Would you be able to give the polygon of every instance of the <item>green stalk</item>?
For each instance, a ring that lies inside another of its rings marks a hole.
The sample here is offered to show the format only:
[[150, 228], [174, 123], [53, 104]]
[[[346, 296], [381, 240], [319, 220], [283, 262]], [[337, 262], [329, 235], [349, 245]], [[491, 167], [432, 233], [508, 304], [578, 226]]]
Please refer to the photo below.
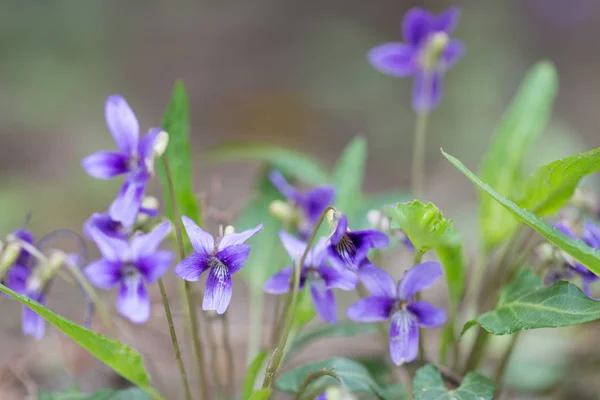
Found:
[[414, 135], [413, 154], [411, 173], [411, 187], [413, 196], [417, 198], [422, 196], [425, 176], [425, 162], [426, 140], [429, 112], [417, 112], [417, 117]]
[[[422, 361], [427, 359], [425, 351], [423, 330], [419, 329], [419, 340], [418, 344], [419, 350], [419, 357]], [[414, 252], [413, 262], [413, 266], [418, 264], [422, 262], [422, 259], [425, 253], [425, 252], [420, 249], [415, 249]], [[415, 301], [421, 301], [421, 293], [416, 293], [414, 297]]]

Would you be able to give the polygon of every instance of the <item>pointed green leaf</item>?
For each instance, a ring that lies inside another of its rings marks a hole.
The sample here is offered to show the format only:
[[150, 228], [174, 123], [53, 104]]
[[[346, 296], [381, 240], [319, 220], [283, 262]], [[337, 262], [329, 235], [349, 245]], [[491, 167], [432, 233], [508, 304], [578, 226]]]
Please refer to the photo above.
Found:
[[366, 142], [363, 137], [357, 136], [346, 147], [338, 160], [333, 173], [333, 182], [336, 188], [336, 196], [335, 205], [342, 212], [352, 216], [360, 206], [362, 196], [361, 191], [364, 175], [367, 151]]
[[[182, 82], [177, 82], [174, 87], [171, 99], [163, 118], [162, 127], [169, 135], [169, 142], [165, 154], [168, 160], [175, 193], [175, 197], [179, 213], [188, 216], [200, 224], [200, 207], [194, 193], [192, 152], [189, 135], [190, 131], [189, 102], [188, 97]], [[157, 161], [156, 167], [163, 191], [165, 213], [175, 224], [181, 221], [173, 221], [173, 213], [168, 183], [165, 169], [162, 161]]]
[[272, 389], [260, 389], [251, 394], [249, 400], [265, 400], [269, 399], [273, 391]]
[[[540, 62], [533, 67], [523, 81], [520, 88], [511, 105], [504, 115], [495, 135], [492, 145], [483, 160], [480, 172], [481, 179], [486, 182], [498, 193], [505, 196], [510, 196], [513, 190], [521, 181], [523, 159], [530, 150], [549, 120], [558, 85], [558, 80], [556, 70], [550, 62]], [[509, 213], [491, 199], [487, 197], [481, 197], [480, 220], [485, 246], [489, 248], [498, 244], [515, 229], [517, 222]]]
[[515, 202], [522, 208], [534, 211], [538, 216], [552, 215], [568, 202], [582, 178], [600, 170], [600, 148], [574, 155], [563, 159], [557, 160], [541, 167], [523, 183], [523, 189]]
[[315, 185], [328, 183], [329, 179], [329, 174], [318, 161], [303, 153], [296, 151], [266, 144], [259, 143], [237, 142], [232, 142], [216, 146], [209, 149], [206, 153], [213, 160], [233, 162], [254, 161], [270, 164], [275, 168], [285, 174], [299, 179], [309, 184]]
[[249, 399], [253, 393], [255, 382], [258, 375], [264, 363], [267, 359], [268, 355], [267, 351], [263, 350], [256, 354], [254, 360], [250, 364], [247, 369], [243, 387], [242, 399]]
[[583, 241], [573, 239], [562, 233], [543, 220], [532, 213], [519, 207], [513, 202], [498, 193], [488, 185], [482, 181], [469, 170], [456, 158], [446, 153], [441, 150], [446, 158], [480, 189], [485, 192], [519, 219], [535, 230], [552, 243], [580, 262], [597, 275], [600, 275], [600, 251], [589, 247]]
[[520, 268], [517, 272], [512, 280], [502, 289], [498, 303], [500, 305], [511, 302], [538, 289], [542, 287], [542, 279], [529, 268]]
[[[379, 385], [373, 378], [362, 364], [356, 361], [344, 358], [336, 357], [330, 359], [308, 364], [302, 366], [284, 373], [276, 382], [276, 386], [280, 391], [295, 393], [299, 388], [309, 374], [325, 369], [333, 371], [342, 380], [345, 387], [348, 391], [355, 392], [365, 392], [380, 395], [384, 392]], [[332, 385], [339, 385], [335, 378], [328, 376], [323, 376], [315, 380], [309, 387]]]
[[80, 326], [54, 313], [37, 302], [32, 300], [26, 296], [20, 295], [0, 283], [0, 291], [10, 296], [37, 313], [49, 323], [80, 345], [120, 375], [131, 382], [150, 395], [156, 398], [162, 398], [150, 384], [150, 379], [144, 368], [142, 356], [130, 347], [119, 342]]
[[444, 383], [440, 372], [433, 365], [427, 365], [418, 369], [413, 382], [413, 395], [415, 400], [491, 400], [494, 393], [494, 386], [490, 380], [474, 372], [468, 373], [463, 380], [462, 384], [456, 390], [448, 390]]

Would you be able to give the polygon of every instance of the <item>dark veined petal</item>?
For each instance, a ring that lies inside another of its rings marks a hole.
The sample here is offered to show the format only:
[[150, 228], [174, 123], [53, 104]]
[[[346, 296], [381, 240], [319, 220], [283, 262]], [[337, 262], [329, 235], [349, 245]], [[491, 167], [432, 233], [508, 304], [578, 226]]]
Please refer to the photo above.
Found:
[[359, 300], [348, 308], [347, 313], [348, 318], [354, 321], [366, 323], [377, 322], [383, 322], [389, 319], [394, 304], [397, 300], [393, 297], [371, 296]]
[[405, 15], [402, 22], [402, 28], [403, 38], [405, 42], [414, 47], [418, 47], [426, 40], [432, 29], [435, 17], [431, 13], [420, 8], [411, 8]]
[[391, 319], [389, 334], [389, 349], [391, 358], [394, 364], [399, 366], [405, 363], [410, 362], [416, 359], [418, 353], [419, 333], [419, 329], [416, 317], [411, 312], [401, 310], [394, 313]]
[[416, 265], [407, 270], [402, 278], [398, 283], [397, 294], [400, 299], [409, 300], [417, 293], [433, 285], [439, 277], [443, 275], [442, 268], [438, 262], [431, 261], [427, 261]]
[[348, 230], [348, 223], [347, 218], [343, 213], [337, 223], [336, 227], [330, 239], [333, 245], [337, 245], [343, 239], [346, 234]]
[[151, 307], [150, 300], [145, 286], [142, 280], [141, 274], [137, 273], [125, 277], [122, 281], [120, 289], [117, 296], [116, 305], [117, 310], [120, 314], [134, 323], [138, 324], [142, 324], [148, 321]]
[[249, 245], [245, 244], [238, 244], [234, 245], [231, 245], [218, 252], [215, 257], [221, 262], [228, 268], [230, 274], [234, 274], [240, 270], [243, 266], [247, 259], [251, 249]]
[[317, 279], [310, 282], [310, 290], [312, 299], [317, 313], [323, 322], [335, 324], [337, 321], [337, 309], [336, 300], [333, 291], [327, 287], [326, 283], [322, 280]]
[[102, 289], [107, 290], [114, 288], [119, 283], [121, 271], [122, 263], [117, 261], [112, 261], [102, 258], [104, 259], [99, 259], [92, 262], [83, 269], [83, 273], [90, 282], [95, 286]]
[[83, 233], [90, 239], [92, 239], [92, 231], [97, 230], [110, 237], [126, 239], [127, 235], [121, 223], [112, 219], [108, 213], [101, 214], [99, 213], [95, 213], [83, 224]]
[[350, 232], [348, 235], [354, 244], [356, 262], [359, 263], [363, 261], [371, 249], [379, 249], [387, 247], [389, 244], [389, 237], [383, 232], [375, 230], [361, 230], [363, 231]]
[[307, 220], [312, 224], [316, 223], [325, 209], [333, 203], [335, 199], [336, 192], [334, 187], [326, 185], [318, 186], [308, 191], [301, 196], [301, 200], [298, 205], [300, 206]]
[[396, 297], [396, 286], [392, 277], [384, 270], [379, 268], [373, 264], [366, 258], [359, 267], [358, 276], [362, 283], [373, 296]]
[[150, 233], [134, 236], [131, 240], [131, 247], [132, 255], [134, 260], [155, 253], [159, 246], [171, 229], [171, 224], [168, 220], [156, 226]]
[[[45, 323], [44, 319], [35, 312], [23, 305], [22, 310], [22, 330], [23, 334], [34, 337], [35, 339], [40, 340], [44, 336], [45, 330]], [[42, 293], [32, 293], [28, 295], [32, 300], [36, 301], [41, 304], [45, 303], [44, 302], [44, 297]]]
[[293, 269], [291, 266], [282, 269], [276, 273], [271, 277], [267, 280], [263, 286], [263, 290], [268, 293], [273, 294], [277, 294], [288, 293], [290, 286], [290, 281], [292, 274]]
[[417, 320], [420, 326], [427, 328], [431, 328], [438, 327], [442, 325], [446, 322], [447, 318], [447, 314], [445, 310], [434, 306], [428, 302], [424, 301], [419, 301], [415, 302], [408, 303], [407, 309], [417, 317]]
[[174, 268], [174, 272], [178, 277], [187, 281], [199, 281], [201, 274], [209, 268], [208, 262], [211, 256], [206, 253], [194, 253], [187, 257], [183, 260]]
[[402, 43], [391, 42], [380, 45], [373, 48], [368, 52], [367, 57], [371, 65], [377, 70], [388, 75], [399, 77], [405, 77], [414, 74], [418, 65], [418, 53], [413, 46]]
[[137, 259], [136, 266], [148, 283], [154, 283], [168, 271], [174, 260], [174, 255], [171, 251], [163, 250], [159, 250], [151, 253]]
[[340, 269], [326, 265], [322, 266], [318, 269], [319, 274], [323, 279], [325, 283], [327, 288], [338, 288], [342, 290], [354, 290], [358, 283], [358, 278], [357, 274], [347, 269]]
[[433, 17], [432, 22], [432, 31], [439, 32], [444, 32], [450, 34], [456, 29], [460, 15], [460, 9], [454, 6], [449, 8], [443, 12]]
[[124, 153], [107, 151], [100, 151], [87, 157], [82, 160], [82, 166], [87, 173], [91, 176], [98, 179], [109, 180], [116, 176], [127, 173], [130, 169], [130, 156]]
[[107, 98], [105, 106], [105, 117], [108, 128], [120, 151], [129, 155], [134, 154], [137, 150], [139, 135], [139, 124], [137, 119], [131, 108], [124, 98], [120, 95], [113, 95]]
[[213, 236], [206, 232], [196, 224], [193, 220], [188, 217], [184, 215], [181, 218], [193, 248], [198, 253], [202, 253], [208, 255], [213, 254], [214, 250], [214, 240]]
[[456, 39], [453, 39], [448, 42], [441, 55], [440, 67], [444, 70], [451, 68], [466, 52], [466, 47], [461, 41]]
[[261, 230], [263, 226], [262, 222], [256, 227], [239, 233], [235, 233], [224, 235], [219, 242], [218, 247], [218, 251], [222, 251], [229, 246], [240, 245], [250, 238], [255, 234]]
[[133, 225], [140, 209], [146, 185], [149, 179], [148, 172], [140, 170], [131, 173], [124, 182], [117, 196], [110, 206], [109, 213], [112, 219], [121, 223], [127, 228]]
[[415, 80], [413, 85], [412, 100], [413, 109], [417, 112], [426, 112], [434, 110], [439, 104], [443, 95], [443, 82], [442, 73], [439, 71], [433, 71], [427, 74], [422, 71], [420, 71], [415, 74]]
[[282, 174], [278, 170], [274, 170], [269, 173], [269, 180], [281, 194], [293, 203], [297, 203], [299, 195], [298, 190], [294, 186], [290, 185]]
[[202, 307], [203, 310], [213, 310], [222, 315], [226, 310], [230, 302], [232, 295], [232, 280], [228, 269], [224, 266], [216, 266], [210, 270], [206, 283], [206, 287]]
[[306, 248], [307, 244], [301, 240], [288, 233], [282, 230], [279, 233], [280, 240], [283, 246], [294, 263], [300, 259]]

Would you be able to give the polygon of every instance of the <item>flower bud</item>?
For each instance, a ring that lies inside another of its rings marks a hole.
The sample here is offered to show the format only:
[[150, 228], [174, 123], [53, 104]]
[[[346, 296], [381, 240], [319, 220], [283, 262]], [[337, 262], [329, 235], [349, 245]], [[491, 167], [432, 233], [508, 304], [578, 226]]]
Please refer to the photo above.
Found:
[[169, 141], [169, 136], [167, 132], [165, 131], [161, 131], [156, 137], [153, 146], [153, 155], [157, 158], [161, 157], [165, 152], [167, 148]]
[[541, 261], [546, 262], [550, 262], [554, 260], [555, 258], [555, 250], [552, 244], [548, 243], [549, 242], [545, 242], [541, 244], [535, 249], [535, 252], [537, 256]]
[[292, 220], [295, 216], [295, 211], [292, 205], [280, 200], [275, 200], [270, 203], [269, 208], [269, 212], [274, 216], [280, 220], [284, 221], [288, 221]]
[[15, 241], [16, 242], [10, 242], [4, 249], [1, 254], [0, 259], [0, 271], [5, 271], [12, 267], [17, 260], [19, 256], [22, 249], [19, 242]]
[[379, 230], [385, 231], [389, 231], [391, 227], [391, 220], [386, 216], [385, 216], [383, 212], [379, 210], [371, 210], [367, 212], [367, 220], [372, 227]]
[[231, 225], [227, 225], [224, 230], [224, 235], [227, 235], [235, 233], [235, 228]]
[[36, 268], [27, 281], [26, 286], [27, 290], [31, 292], [37, 292], [41, 291], [48, 281], [54, 277], [62, 267], [64, 263], [67, 259], [67, 255], [63, 252], [58, 250], [52, 252], [45, 263], [40, 264], [38, 268]]
[[159, 207], [159, 200], [152, 196], [147, 196], [142, 200], [141, 207], [150, 210], [157, 210]]

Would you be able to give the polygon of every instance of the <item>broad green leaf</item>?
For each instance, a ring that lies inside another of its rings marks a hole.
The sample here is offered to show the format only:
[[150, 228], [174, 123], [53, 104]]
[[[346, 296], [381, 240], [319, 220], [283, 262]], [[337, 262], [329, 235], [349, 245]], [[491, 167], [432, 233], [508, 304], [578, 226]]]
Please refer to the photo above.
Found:
[[269, 399], [273, 391], [272, 389], [260, 389], [251, 394], [250, 398], [249, 396], [249, 400], [265, 400]]
[[573, 239], [562, 233], [543, 220], [532, 213], [519, 207], [513, 202], [498, 193], [488, 185], [482, 181], [469, 170], [456, 158], [446, 153], [441, 150], [446, 158], [479, 188], [491, 196], [496, 201], [508, 210], [519, 219], [538, 232], [550, 242], [558, 247], [587, 267], [596, 275], [600, 275], [600, 251], [591, 248], [582, 241]]
[[350, 337], [365, 334], [369, 334], [377, 332], [377, 326], [374, 324], [362, 324], [349, 321], [338, 322], [336, 325], [326, 324], [319, 325], [307, 332], [299, 336], [294, 342], [289, 352], [288, 357], [300, 350], [305, 346], [312, 342], [320, 339], [324, 339], [336, 337]]
[[251, 161], [257, 161], [271, 165], [285, 174], [291, 176], [298, 178], [307, 183], [315, 185], [329, 183], [329, 174], [318, 161], [303, 153], [297, 151], [261, 143], [233, 142], [216, 146], [209, 149], [206, 153], [210, 158], [220, 161], [236, 162]]
[[249, 399], [253, 392], [256, 379], [264, 363], [268, 356], [267, 351], [261, 350], [256, 356], [250, 364], [247, 369], [244, 381], [242, 396], [242, 399]]
[[[483, 159], [479, 175], [483, 181], [487, 182], [495, 191], [504, 196], [510, 196], [522, 179], [522, 166], [524, 158], [540, 135], [550, 117], [553, 103], [557, 92], [558, 80], [556, 70], [550, 62], [540, 62], [529, 71], [511, 105], [504, 115], [488, 152]], [[480, 220], [483, 237], [486, 248], [494, 247], [509, 235], [517, 227], [517, 221], [505, 210], [491, 199], [487, 197], [482, 197], [480, 205]]]
[[79, 392], [67, 391], [52, 393], [41, 393], [38, 400], [145, 400], [150, 399], [149, 395], [143, 391], [137, 388], [130, 388], [128, 389], [120, 390], [106, 389], [102, 389], [92, 394], [83, 394]]
[[380, 394], [380, 397], [384, 400], [407, 400], [411, 399], [404, 387], [398, 384], [394, 384], [383, 388], [383, 390]]
[[559, 211], [562, 206], [566, 204], [573, 194], [581, 179], [587, 175], [597, 172], [600, 168], [600, 148], [574, 155], [563, 159], [557, 160], [541, 167], [523, 183], [523, 188], [519, 196], [515, 198], [517, 204], [522, 208], [534, 211], [539, 216], [551, 215]]
[[[331, 370], [341, 378], [346, 389], [352, 392], [362, 392], [371, 393], [379, 395], [383, 392], [380, 386], [373, 378], [362, 364], [356, 361], [344, 358], [335, 357], [330, 359], [308, 364], [284, 373], [276, 382], [276, 388], [282, 391], [287, 392], [295, 393], [308, 375], [324, 369]], [[328, 376], [323, 376], [315, 380], [309, 387], [327, 385], [339, 385], [335, 378]]]
[[461, 299], [464, 291], [466, 264], [461, 244], [462, 240], [458, 237], [456, 244], [445, 246], [440, 246], [435, 248], [438, 258], [444, 269], [448, 285], [449, 297], [450, 301], [453, 306], [457, 306]]
[[361, 191], [364, 175], [367, 151], [366, 142], [363, 137], [357, 136], [345, 148], [337, 162], [333, 172], [333, 182], [336, 188], [336, 197], [335, 204], [338, 209], [344, 213], [352, 216], [359, 208], [362, 196]]
[[413, 395], [415, 400], [491, 400], [494, 394], [494, 387], [491, 381], [487, 378], [473, 372], [467, 374], [458, 388], [454, 390], [448, 390], [445, 385], [441, 374], [433, 365], [426, 365], [418, 370], [413, 381]]
[[162, 398], [158, 393], [150, 384], [150, 379], [144, 368], [143, 363], [142, 356], [130, 347], [119, 342], [80, 326], [54, 313], [40, 304], [23, 295], [20, 295], [5, 286], [0, 284], [0, 291], [12, 297], [38, 314], [48, 322], [84, 348], [120, 375], [131, 382], [150, 395], [156, 398]]
[[[186, 215], [200, 224], [200, 206], [194, 194], [192, 152], [189, 135], [190, 129], [189, 104], [188, 97], [182, 82], [177, 82], [174, 87], [171, 99], [163, 118], [162, 127], [169, 135], [169, 142], [165, 154], [168, 160], [175, 193], [175, 198], [180, 215]], [[174, 221], [170, 192], [165, 169], [162, 160], [158, 160], [156, 167], [163, 191], [165, 213], [175, 224], [181, 221]]]

